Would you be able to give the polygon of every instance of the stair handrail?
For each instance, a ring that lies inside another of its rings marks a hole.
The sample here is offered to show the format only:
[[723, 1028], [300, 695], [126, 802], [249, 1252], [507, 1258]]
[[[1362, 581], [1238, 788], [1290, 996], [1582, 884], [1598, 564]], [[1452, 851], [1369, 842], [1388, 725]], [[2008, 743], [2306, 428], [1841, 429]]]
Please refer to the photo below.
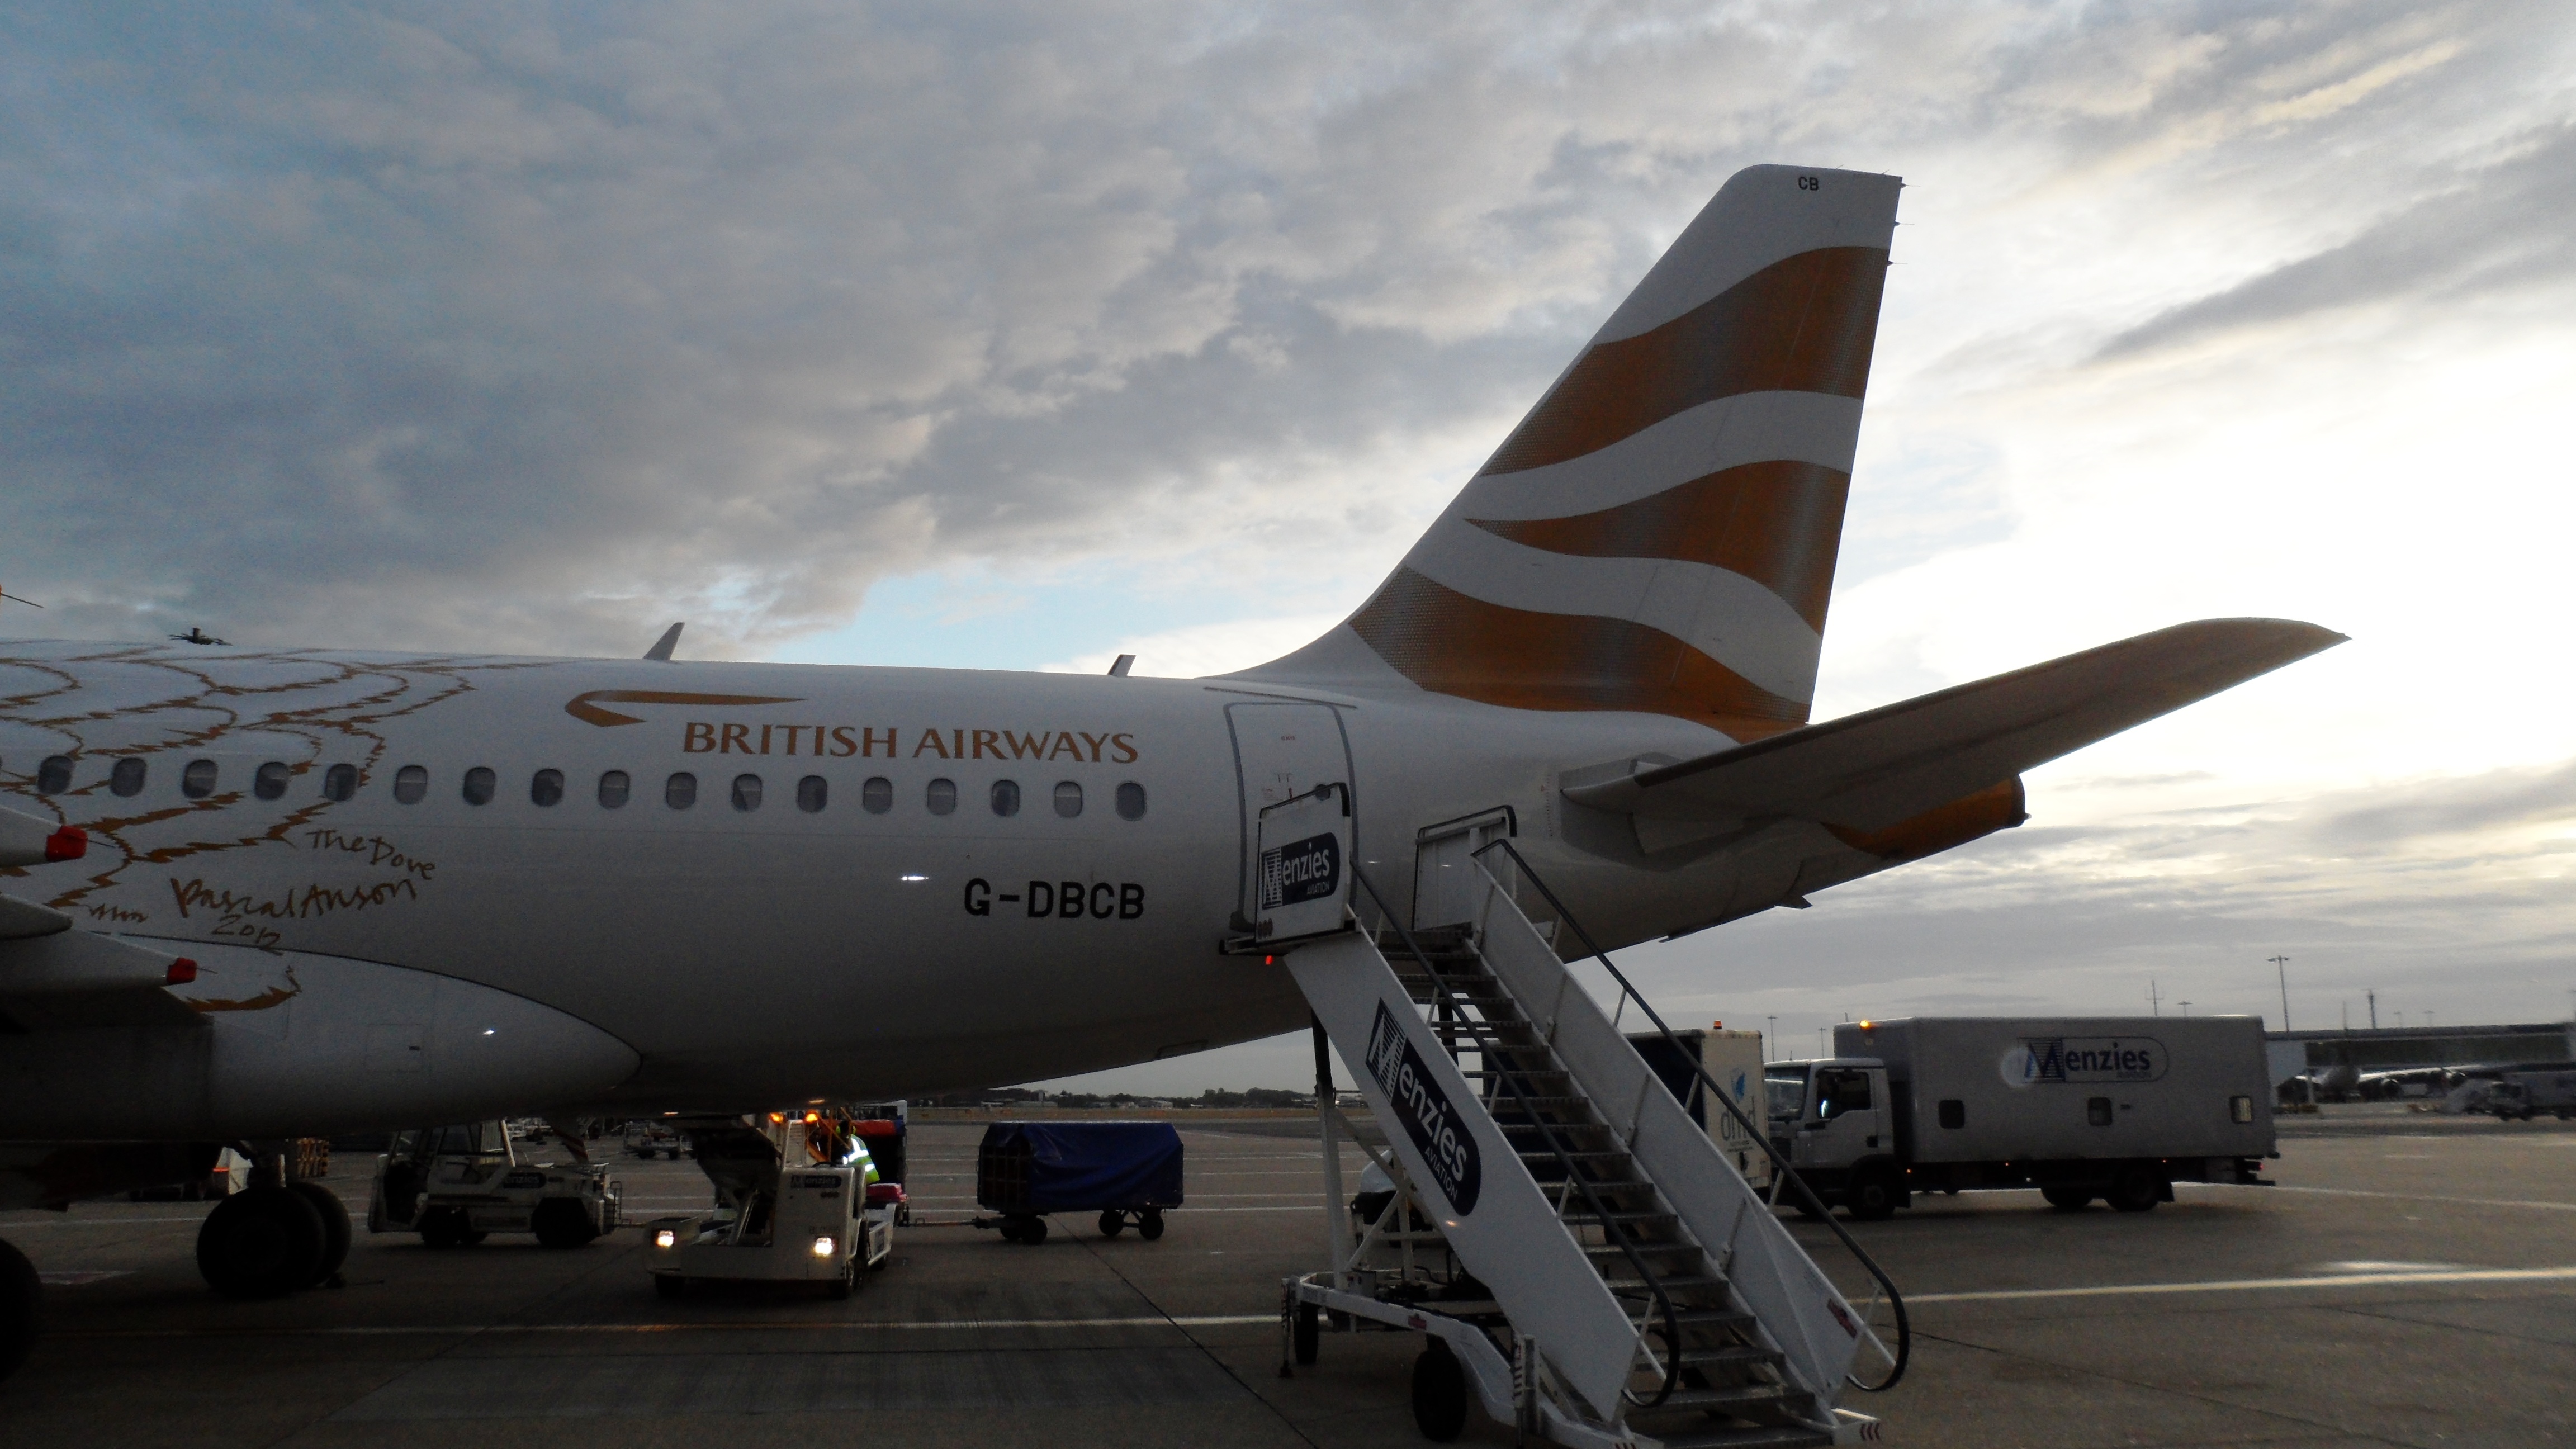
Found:
[[[1683, 1346], [1677, 1313], [1671, 1299], [1624, 1226], [1616, 1218], [1580, 1174], [1553, 1124], [1542, 1121], [1526, 1090], [1506, 1071], [1497, 1078], [1509, 1087], [1530, 1124], [1539, 1129], [1549, 1150], [1557, 1157], [1567, 1180], [1582, 1193], [1585, 1202], [1633, 1267], [1662, 1312], [1667, 1349], [1663, 1382], [1651, 1400], [1640, 1399], [1624, 1388], [1622, 1394], [1640, 1407], [1659, 1407], [1678, 1387], [1683, 1365]], [[1396, 930], [1408, 949], [1443, 996], [1455, 999], [1459, 994], [1355, 862], [1350, 869], [1353, 877], [1374, 902], [1381, 917]], [[1459, 1021], [1476, 1035], [1478, 1053], [1490, 1063], [1502, 1054], [1502, 1049], [1491, 1044], [1485, 1021], [1469, 1021], [1462, 1014]]]
[[[1497, 838], [1469, 853], [1482, 870], [1484, 853], [1498, 848], [1510, 856], [1525, 879], [1547, 900], [1592, 958], [1605, 968], [1630, 1000], [1634, 1000], [1677, 1056], [1689, 1060], [1709, 1099], [1719, 1102], [1769, 1158], [1777, 1178], [1792, 1185], [1815, 1218], [1825, 1223], [1884, 1293], [1895, 1319], [1897, 1342], [1889, 1375], [1876, 1384], [1866, 1382], [1848, 1372], [1845, 1379], [1863, 1392], [1880, 1392], [1891, 1388], [1904, 1377], [1910, 1357], [1910, 1320], [1901, 1295], [1889, 1276], [1832, 1215], [1829, 1207], [1797, 1174], [1773, 1143], [1766, 1126], [1757, 1127], [1708, 1073], [1700, 1059], [1682, 1050], [1674, 1032], [1507, 838]], [[1487, 878], [1499, 889], [1507, 889], [1487, 870]]]

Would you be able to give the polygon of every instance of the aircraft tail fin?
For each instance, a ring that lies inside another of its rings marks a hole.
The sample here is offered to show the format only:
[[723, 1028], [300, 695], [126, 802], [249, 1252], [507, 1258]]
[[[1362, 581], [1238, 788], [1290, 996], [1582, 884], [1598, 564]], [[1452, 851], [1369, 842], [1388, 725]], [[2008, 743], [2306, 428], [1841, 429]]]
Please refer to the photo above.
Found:
[[1249, 674], [1364, 686], [1398, 676], [1425, 690], [1513, 708], [1652, 712], [1692, 718], [1744, 740], [1796, 727], [1808, 717], [1901, 181], [1867, 173], [1760, 165], [1737, 173], [1687, 228], [1375, 595], [1331, 636]]

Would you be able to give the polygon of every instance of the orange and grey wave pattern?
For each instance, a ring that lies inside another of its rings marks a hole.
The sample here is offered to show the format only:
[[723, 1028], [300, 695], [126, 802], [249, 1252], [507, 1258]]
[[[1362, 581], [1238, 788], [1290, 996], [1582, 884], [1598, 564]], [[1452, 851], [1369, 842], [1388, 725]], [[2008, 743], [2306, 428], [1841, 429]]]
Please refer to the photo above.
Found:
[[[1519, 709], [1643, 711], [1694, 719], [1741, 740], [1803, 725], [1810, 707], [1893, 226], [1895, 178], [1822, 172], [1843, 213], [1817, 218], [1813, 191], [1787, 196], [1788, 168], [1759, 168], [1732, 181], [1349, 625], [1383, 662], [1425, 690]], [[1804, 248], [1776, 255], [1783, 234]]]

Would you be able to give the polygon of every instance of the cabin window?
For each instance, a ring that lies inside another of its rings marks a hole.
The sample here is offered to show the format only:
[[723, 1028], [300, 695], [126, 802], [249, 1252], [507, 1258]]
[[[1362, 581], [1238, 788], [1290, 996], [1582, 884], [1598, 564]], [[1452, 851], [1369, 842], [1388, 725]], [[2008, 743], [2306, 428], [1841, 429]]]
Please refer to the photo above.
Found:
[[625, 771], [611, 770], [603, 773], [599, 779], [597, 787], [597, 802], [603, 809], [621, 809], [628, 803], [631, 792], [631, 778]]
[[2087, 1098], [2086, 1108], [2088, 1125], [2097, 1126], [2108, 1126], [2113, 1124], [2113, 1111], [2111, 1099], [2104, 1097]]
[[531, 803], [540, 807], [554, 807], [562, 802], [565, 791], [565, 776], [561, 770], [548, 768], [539, 770], [532, 776], [530, 790]]
[[60, 793], [69, 789], [73, 772], [73, 761], [69, 756], [53, 756], [42, 761], [39, 768], [37, 786], [39, 793], [48, 794]]
[[262, 800], [275, 800], [284, 796], [291, 774], [289, 767], [281, 762], [272, 761], [261, 764], [254, 773], [253, 795]]
[[1866, 1110], [1873, 1104], [1868, 1072], [1859, 1070], [1842, 1071], [1819, 1071], [1816, 1078], [1817, 1094], [1817, 1117], [1829, 1120], [1853, 1111]]
[[147, 779], [147, 762], [139, 757], [127, 757], [116, 760], [111, 770], [110, 785], [112, 793], [120, 797], [130, 797], [141, 792]]
[[731, 785], [730, 801], [733, 808], [740, 812], [752, 812], [760, 808], [763, 796], [763, 782], [760, 776], [746, 773], [735, 777]]
[[994, 815], [1004, 817], [1014, 816], [1020, 811], [1021, 793], [1017, 782], [1005, 779], [996, 781], [990, 789], [990, 806]]
[[400, 804], [416, 804], [425, 798], [428, 784], [428, 774], [424, 766], [410, 765], [401, 768], [397, 773], [394, 785], [394, 797]]
[[1115, 806], [1117, 814], [1123, 819], [1132, 821], [1143, 819], [1147, 810], [1147, 800], [1145, 788], [1141, 784], [1131, 781], [1120, 783], [1115, 793]]
[[696, 798], [697, 782], [694, 774], [686, 772], [676, 772], [666, 779], [665, 796], [666, 807], [673, 810], [686, 810], [692, 808]]
[[323, 793], [326, 799], [336, 802], [346, 802], [354, 797], [359, 783], [359, 771], [353, 763], [339, 763], [331, 766], [326, 770], [323, 783]]
[[1942, 1129], [1964, 1129], [1966, 1116], [1964, 1100], [1960, 1099], [1942, 1099], [1937, 1104], [1938, 1122]]
[[480, 806], [487, 804], [494, 798], [497, 782], [496, 772], [487, 767], [475, 767], [468, 770], [463, 778], [462, 797], [469, 805]]
[[926, 791], [926, 806], [931, 814], [941, 816], [952, 814], [957, 806], [957, 788], [952, 780], [940, 778], [929, 781]]
[[2231, 1121], [2238, 1124], [2251, 1124], [2254, 1120], [2254, 1109], [2253, 1100], [2250, 1096], [2238, 1095], [2230, 1098], [2230, 1113]]
[[884, 777], [871, 777], [862, 784], [862, 807], [869, 813], [880, 814], [888, 813], [892, 808], [894, 791], [891, 781]]
[[202, 799], [212, 794], [216, 786], [218, 777], [218, 763], [210, 759], [199, 759], [189, 762], [183, 769], [181, 785], [183, 796], [192, 799]]
[[1070, 819], [1081, 815], [1084, 805], [1084, 795], [1082, 787], [1077, 781], [1061, 781], [1054, 787], [1053, 798], [1055, 812], [1058, 816]]
[[796, 803], [800, 813], [818, 813], [825, 809], [828, 802], [828, 783], [824, 777], [810, 775], [800, 779], [797, 784]]

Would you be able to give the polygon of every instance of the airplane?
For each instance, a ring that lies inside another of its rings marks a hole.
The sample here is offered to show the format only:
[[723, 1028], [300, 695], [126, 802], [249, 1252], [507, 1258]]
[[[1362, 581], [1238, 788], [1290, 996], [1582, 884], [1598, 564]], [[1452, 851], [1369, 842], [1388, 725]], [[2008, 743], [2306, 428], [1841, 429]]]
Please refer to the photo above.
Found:
[[173, 634], [166, 636], [169, 640], [201, 646], [228, 646], [230, 641], [208, 635], [198, 626], [192, 626], [191, 630], [184, 634]]
[[[1490, 821], [1609, 948], [1734, 922], [2022, 823], [2022, 771], [2342, 641], [2318, 625], [2271, 619], [2202, 619], [1827, 722], [1809, 718], [1901, 182], [1868, 172], [1763, 165], [1729, 179], [1365, 604], [1305, 648], [1239, 673], [1199, 679], [694, 661], [622, 660], [61, 642], [0, 644], [0, 1015], [0, 1208], [42, 1207], [170, 1180], [225, 1143], [271, 1164], [289, 1138], [424, 1122], [759, 1111], [809, 1100], [914, 1096], [1107, 1069], [1305, 1028], [1310, 1008], [1278, 959], [1253, 949], [1254, 822], [1264, 806], [1339, 784], [1355, 816], [1354, 864], [1403, 912], [1422, 840], [1466, 819]], [[314, 1193], [265, 1190], [199, 1243], [210, 1280], [237, 1297], [291, 1292], [313, 1281]]]

